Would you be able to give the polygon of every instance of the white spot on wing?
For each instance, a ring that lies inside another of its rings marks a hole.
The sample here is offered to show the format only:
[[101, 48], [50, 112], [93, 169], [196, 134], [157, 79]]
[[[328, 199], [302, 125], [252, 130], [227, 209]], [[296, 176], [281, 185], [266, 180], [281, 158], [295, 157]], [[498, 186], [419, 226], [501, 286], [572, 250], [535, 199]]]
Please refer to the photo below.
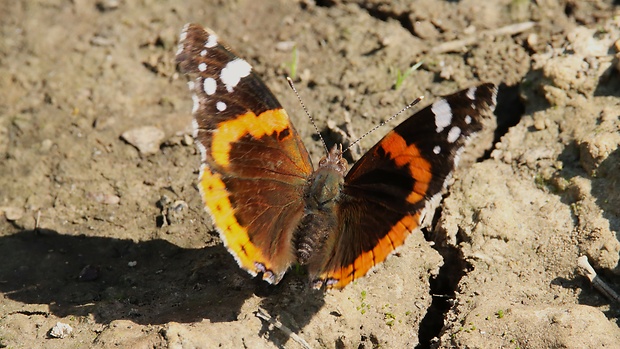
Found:
[[466, 95], [471, 101], [475, 100], [475, 93], [477, 89], [476, 87], [472, 87], [468, 89]]
[[204, 80], [203, 85], [204, 90], [207, 95], [213, 95], [216, 91], [217, 85], [216, 81], [212, 78], [209, 77]]
[[438, 133], [451, 124], [452, 118], [452, 113], [451, 108], [449, 104], [445, 99], [442, 99], [437, 101], [432, 104], [431, 110], [435, 116], [436, 132]]
[[187, 84], [190, 91], [194, 90], [195, 84], [193, 81], [188, 81]]
[[199, 99], [197, 95], [195, 94], [193, 94], [192, 97], [193, 105], [192, 109], [192, 113], [196, 113], [198, 111], [199, 107]]
[[199, 141], [195, 142], [195, 143], [197, 146], [201, 155], [201, 161], [204, 162], [206, 161], [207, 157], [207, 152], [205, 146]]
[[206, 57], [207, 52], [206, 48], [205, 50], [204, 48], [200, 53], [200, 55], [204, 57], [205, 55]]
[[433, 153], [435, 154], [439, 154], [441, 151], [441, 147], [437, 145], [437, 147], [436, 145], [433, 149]]
[[194, 139], [197, 139], [199, 126], [197, 121], [196, 119], [192, 119], [192, 128], [193, 134], [192, 134]]
[[421, 211], [419, 221], [419, 228], [423, 228], [429, 226], [432, 222], [435, 212], [441, 201], [442, 197], [442, 192], [440, 191], [427, 200], [424, 209]]
[[178, 49], [176, 53], [176, 55], [178, 55], [182, 53], [184, 49], [184, 43], [183, 43], [187, 37], [188, 24], [186, 24], [183, 28], [181, 33], [179, 36], [179, 40]]
[[206, 49], [207, 48], [211, 48], [215, 47], [218, 43], [217, 42], [217, 35], [213, 34], [210, 34], [205, 44]]
[[228, 92], [232, 92], [242, 78], [248, 76], [252, 69], [250, 64], [244, 60], [237, 57], [236, 59], [228, 63], [222, 70], [220, 74], [220, 80], [224, 83], [226, 88]]
[[[460, 161], [461, 156], [465, 148], [463, 146], [459, 148], [458, 148], [455, 153], [454, 162], [454, 167], [455, 169], [458, 165]], [[449, 184], [444, 184], [444, 186], [447, 186]]]
[[459, 137], [461, 133], [461, 129], [459, 127], [455, 126], [453, 127], [452, 127], [448, 133], [447, 140], [450, 143], [454, 143]]
[[216, 106], [217, 110], [221, 112], [222, 111], [226, 110], [227, 106], [226, 103], [219, 101], [216, 104]]
[[465, 123], [467, 124], [471, 124], [472, 119], [471, 116], [467, 115], [466, 115], [465, 119]]
[[182, 34], [185, 33], [187, 33], [188, 28], [189, 30], [190, 23], [186, 23], [183, 27], [182, 30]]
[[200, 63], [198, 66], [199, 71], [202, 72], [206, 71], [207, 67], [206, 63], [202, 62], [204, 63]]

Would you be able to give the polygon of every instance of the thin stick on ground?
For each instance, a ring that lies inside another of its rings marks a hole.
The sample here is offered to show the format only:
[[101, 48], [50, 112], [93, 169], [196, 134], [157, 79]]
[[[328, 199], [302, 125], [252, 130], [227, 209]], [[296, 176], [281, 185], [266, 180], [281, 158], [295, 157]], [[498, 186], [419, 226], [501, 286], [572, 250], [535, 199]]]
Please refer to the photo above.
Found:
[[431, 52], [436, 53], [442, 53], [460, 51], [465, 47], [473, 44], [479, 41], [486, 36], [514, 35], [520, 33], [533, 27], [537, 22], [527, 22], [517, 23], [494, 29], [482, 31], [474, 35], [462, 39], [446, 42], [431, 49]]
[[279, 329], [296, 342], [300, 344], [304, 349], [312, 349], [306, 341], [280, 322], [272, 317], [266, 313], [263, 309], [259, 308], [255, 313], [256, 316], [266, 321], [270, 324]]
[[620, 296], [608, 285], [599, 277], [593, 267], [589, 264], [587, 256], [583, 255], [578, 258], [578, 266], [577, 271], [582, 275], [588, 278], [594, 287], [595, 288], [612, 301], [620, 304]]

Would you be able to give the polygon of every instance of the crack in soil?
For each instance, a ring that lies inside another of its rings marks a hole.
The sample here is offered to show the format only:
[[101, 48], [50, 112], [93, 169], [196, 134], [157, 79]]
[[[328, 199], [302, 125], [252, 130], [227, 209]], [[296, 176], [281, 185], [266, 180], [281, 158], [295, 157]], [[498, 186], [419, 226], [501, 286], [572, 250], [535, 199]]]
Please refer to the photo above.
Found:
[[[412, 35], [417, 36], [414, 31], [413, 24], [410, 17], [410, 12], [406, 12], [396, 13], [388, 4], [387, 9], [383, 9], [381, 5], [385, 6], [385, 4], [374, 4], [360, 3], [356, 3], [359, 7], [367, 12], [370, 16], [378, 19], [385, 22], [389, 19], [394, 19], [400, 22], [401, 26], [411, 33]], [[332, 0], [316, 0], [315, 5], [322, 7], [331, 7], [336, 5], [336, 1]]]
[[417, 36], [414, 31], [413, 23], [410, 17], [410, 12], [397, 13], [393, 11], [381, 9], [380, 6], [374, 6], [374, 7], [363, 4], [359, 4], [360, 7], [365, 10], [369, 13], [369, 15], [382, 21], [386, 21], [389, 19], [394, 19], [398, 21], [404, 29], [410, 32], [413, 36]]
[[468, 272], [470, 267], [461, 252], [457, 247], [444, 244], [433, 239], [432, 233], [425, 229], [424, 234], [427, 241], [433, 241], [437, 242], [433, 246], [440, 254], [444, 258], [444, 263], [435, 277], [430, 279], [430, 294], [432, 297], [432, 302], [428, 309], [426, 314], [420, 323], [418, 334], [419, 343], [415, 349], [423, 349], [430, 348], [434, 338], [438, 338], [444, 326], [444, 320], [445, 316], [452, 306], [458, 285], [463, 276]]

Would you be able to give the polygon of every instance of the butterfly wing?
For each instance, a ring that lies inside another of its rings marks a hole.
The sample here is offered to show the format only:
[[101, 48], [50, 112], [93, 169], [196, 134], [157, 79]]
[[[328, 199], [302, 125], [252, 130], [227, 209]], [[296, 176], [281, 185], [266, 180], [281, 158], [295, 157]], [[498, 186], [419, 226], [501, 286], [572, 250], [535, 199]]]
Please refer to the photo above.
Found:
[[182, 71], [194, 78], [188, 84], [193, 94], [194, 137], [201, 154], [199, 186], [206, 207], [222, 239], [241, 267], [253, 275], [263, 272], [263, 279], [276, 284], [292, 262], [296, 261], [291, 238], [303, 212], [303, 189], [312, 170], [310, 158], [286, 112], [270, 91], [253, 71], [249, 63], [238, 57], [218, 41], [215, 33], [198, 25], [188, 23], [182, 31], [176, 60]]
[[368, 151], [352, 168], [346, 177], [338, 212], [339, 227], [331, 252], [325, 260], [323, 270], [315, 284], [339, 288], [364, 275], [374, 266], [386, 259], [397, 247], [403, 244], [407, 236], [415, 230], [429, 224], [456, 167], [461, 153], [470, 136], [482, 129], [484, 118], [494, 110], [497, 90], [493, 84], [483, 84], [443, 98], [423, 109], [399, 125]]

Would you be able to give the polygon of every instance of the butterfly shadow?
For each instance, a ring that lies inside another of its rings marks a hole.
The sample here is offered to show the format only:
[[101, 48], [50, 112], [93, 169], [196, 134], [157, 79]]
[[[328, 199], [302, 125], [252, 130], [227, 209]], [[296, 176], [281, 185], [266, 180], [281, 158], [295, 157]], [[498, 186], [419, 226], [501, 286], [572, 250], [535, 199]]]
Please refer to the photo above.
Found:
[[[21, 231], [15, 234], [0, 238], [0, 292], [5, 298], [24, 303], [23, 308], [12, 313], [38, 313], [40, 308], [27, 305], [47, 304], [51, 313], [57, 317], [76, 316], [93, 316], [98, 323], [107, 323], [120, 319], [127, 319], [139, 324], [162, 324], [173, 321], [186, 323], [208, 319], [212, 322], [235, 321], [245, 300], [261, 292], [263, 281], [252, 281], [249, 276], [239, 269], [230, 254], [220, 245], [198, 249], [181, 248], [164, 240], [138, 241], [101, 237], [66, 235], [52, 230], [39, 229]], [[309, 321], [313, 314], [297, 318], [299, 322]], [[279, 310], [270, 306], [268, 300], [266, 310], [273, 312]], [[269, 291], [279, 297], [284, 289], [277, 291]]]
[[[278, 285], [270, 285], [261, 281], [257, 281], [256, 295], [262, 297], [259, 308], [256, 313], [261, 313], [271, 319], [267, 320], [263, 317], [263, 325], [258, 334], [267, 338], [278, 347], [284, 347], [292, 337], [287, 330], [297, 334], [308, 324], [313, 317], [325, 304], [325, 290], [316, 290], [310, 287], [308, 278], [300, 268], [293, 267]], [[278, 322], [277, 326], [274, 322]]]

